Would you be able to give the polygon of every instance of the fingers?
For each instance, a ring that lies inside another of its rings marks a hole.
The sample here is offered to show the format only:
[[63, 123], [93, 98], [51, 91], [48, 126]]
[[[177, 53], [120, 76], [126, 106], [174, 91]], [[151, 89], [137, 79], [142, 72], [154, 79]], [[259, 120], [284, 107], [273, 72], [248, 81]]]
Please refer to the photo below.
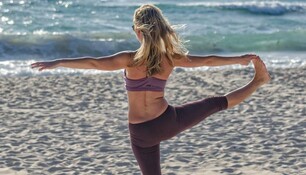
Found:
[[31, 63], [31, 68], [35, 68], [38, 67], [38, 63], [33, 63], [32, 65]]
[[32, 69], [33, 68], [36, 68], [42, 66], [44, 66], [43, 62], [38, 62], [31, 64]]
[[254, 54], [247, 54], [242, 56], [250, 59], [250, 60], [257, 59], [261, 59], [258, 55]]
[[255, 56], [251, 58], [251, 60], [253, 64], [257, 64], [265, 67], [266, 69], [266, 66], [262, 59], [258, 56], [257, 55], [253, 55]]
[[257, 58], [252, 60], [253, 64], [259, 64], [264, 67], [266, 68], [266, 66], [262, 59], [259, 58], [261, 57], [257, 57]]
[[261, 58], [260, 57], [256, 55], [253, 59], [257, 60], [261, 60]]
[[251, 55], [250, 58], [251, 60], [255, 59], [259, 59], [261, 58], [257, 55]]
[[34, 68], [38, 68], [39, 71], [41, 71], [45, 69], [47, 69], [47, 67], [45, 63], [43, 62], [37, 62], [32, 64], [31, 63], [31, 68], [34, 69]]

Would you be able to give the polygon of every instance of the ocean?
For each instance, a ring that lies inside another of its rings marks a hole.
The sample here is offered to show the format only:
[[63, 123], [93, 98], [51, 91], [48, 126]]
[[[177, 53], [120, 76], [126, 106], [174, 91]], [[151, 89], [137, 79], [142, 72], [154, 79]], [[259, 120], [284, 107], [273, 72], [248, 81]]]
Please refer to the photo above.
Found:
[[1, 0], [0, 5], [0, 76], [25, 76], [55, 74], [69, 74], [98, 73], [102, 71], [83, 71], [63, 68], [42, 73], [30, 68], [30, 64], [36, 61], [87, 56], [103, 56], [124, 50], [136, 50], [139, 45], [131, 27], [134, 10], [142, 4], [151, 3], [158, 6], [173, 25], [181, 26], [178, 32], [185, 41], [190, 54], [219, 55], [238, 55], [252, 53], [260, 55], [268, 67], [277, 68], [298, 67], [306, 65], [306, 0], [282, 0], [277, 1], [271, 0], [234, 0], [204, 0], [200, 1], [170, 0], [141, 1], [137, 0], [42, 0]]

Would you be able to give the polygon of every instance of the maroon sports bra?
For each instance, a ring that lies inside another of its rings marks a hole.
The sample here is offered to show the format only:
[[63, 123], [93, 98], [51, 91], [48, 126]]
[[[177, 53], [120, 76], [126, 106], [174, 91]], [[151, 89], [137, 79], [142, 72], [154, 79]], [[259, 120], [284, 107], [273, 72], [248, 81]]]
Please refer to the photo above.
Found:
[[139, 79], [131, 79], [127, 78], [126, 74], [126, 70], [124, 70], [124, 74], [125, 84], [126, 90], [131, 91], [164, 91], [164, 90], [167, 80], [160, 79], [155, 77], [146, 77]]

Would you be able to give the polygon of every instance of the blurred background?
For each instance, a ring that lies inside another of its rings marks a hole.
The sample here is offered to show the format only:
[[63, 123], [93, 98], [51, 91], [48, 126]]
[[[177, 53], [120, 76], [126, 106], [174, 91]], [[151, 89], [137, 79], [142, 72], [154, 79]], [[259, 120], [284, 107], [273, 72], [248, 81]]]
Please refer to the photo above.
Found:
[[124, 50], [134, 50], [138, 48], [139, 44], [135, 37], [131, 27], [134, 10], [142, 4], [147, 3], [154, 3], [160, 8], [173, 25], [182, 26], [178, 31], [185, 41], [191, 54], [209, 54], [232, 55], [251, 53], [259, 54], [269, 67], [297, 67], [305, 65], [306, 59], [306, 0], [281, 0], [277, 1], [245, 0], [204, 0], [200, 1], [192, 0], [188, 1], [182, 0], [157, 0], [153, 1], [127, 0], [11, 0], [1, 0], [0, 5], [0, 76], [19, 76], [39, 74], [78, 73], [98, 73], [94, 71], [87, 71], [60, 69], [39, 73], [30, 69], [29, 64], [35, 61], [55, 59], [61, 57], [103, 56]]

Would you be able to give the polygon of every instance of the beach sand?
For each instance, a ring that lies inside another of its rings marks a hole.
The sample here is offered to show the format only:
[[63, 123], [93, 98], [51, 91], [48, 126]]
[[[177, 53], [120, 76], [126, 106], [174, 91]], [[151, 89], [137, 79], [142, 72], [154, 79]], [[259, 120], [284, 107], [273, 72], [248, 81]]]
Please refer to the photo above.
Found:
[[[10, 175], [77, 174], [140, 174], [138, 166], [130, 148], [127, 115], [128, 105], [123, 79], [121, 73], [102, 73], [98, 75], [79, 75], [20, 77], [0, 77], [0, 175]], [[306, 90], [305, 67], [303, 68], [273, 69], [269, 70], [273, 81], [260, 89], [240, 105], [234, 108], [220, 112], [211, 116], [192, 129], [188, 130], [169, 140], [161, 143], [161, 165], [163, 174], [194, 175], [220, 175], [228, 174], [251, 175], [279, 175], [283, 174], [298, 175], [306, 174]], [[215, 95], [222, 95], [247, 83], [252, 78], [253, 70], [249, 67], [244, 69], [226, 70], [194, 71], [177, 69], [170, 78], [168, 82], [165, 96], [170, 104], [177, 105]]]

